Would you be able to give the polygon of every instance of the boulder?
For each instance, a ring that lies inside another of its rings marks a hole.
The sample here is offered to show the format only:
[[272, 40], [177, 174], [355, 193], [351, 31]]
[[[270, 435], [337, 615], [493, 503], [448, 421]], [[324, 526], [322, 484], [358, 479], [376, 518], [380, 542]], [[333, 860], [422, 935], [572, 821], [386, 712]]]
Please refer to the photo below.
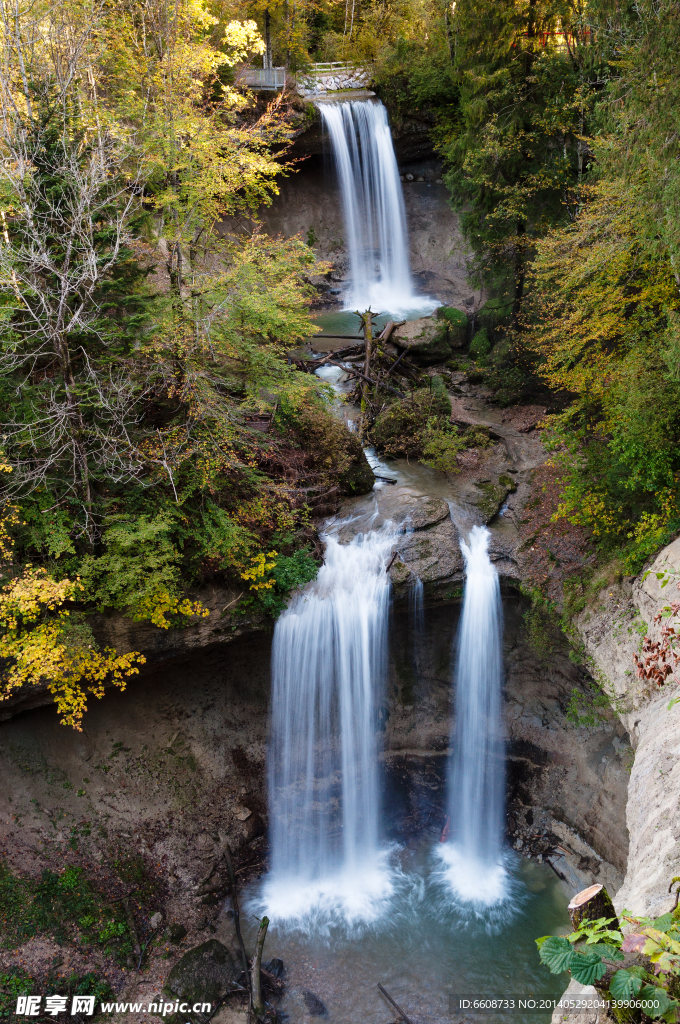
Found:
[[325, 1005], [315, 994], [308, 990], [302, 990], [302, 994], [306, 1009], [310, 1016], [325, 1016], [327, 1012]]
[[448, 325], [448, 335], [451, 346], [459, 349], [464, 347], [467, 343], [469, 335], [469, 321], [467, 315], [459, 309], [454, 307], [443, 307], [436, 309], [435, 315], [438, 319], [446, 321]]
[[491, 349], [491, 343], [486, 328], [482, 328], [475, 333], [471, 343], [469, 352], [471, 357], [478, 361], [483, 360], [489, 353]]
[[214, 1003], [226, 993], [239, 978], [241, 970], [236, 964], [229, 949], [214, 938], [191, 949], [175, 964], [167, 978], [163, 991], [167, 995], [189, 1003], [204, 1001]]
[[472, 502], [478, 509], [487, 525], [495, 517], [511, 490], [515, 490], [514, 482], [506, 475], [502, 475], [497, 482], [490, 480], [478, 481], [475, 485], [478, 495], [472, 498]]
[[447, 320], [430, 317], [424, 317], [417, 320], [409, 321], [395, 329], [391, 339], [395, 345], [402, 349], [407, 349], [408, 356], [415, 362], [422, 365], [429, 365], [444, 362], [451, 357], [452, 351], [449, 336], [449, 325]]

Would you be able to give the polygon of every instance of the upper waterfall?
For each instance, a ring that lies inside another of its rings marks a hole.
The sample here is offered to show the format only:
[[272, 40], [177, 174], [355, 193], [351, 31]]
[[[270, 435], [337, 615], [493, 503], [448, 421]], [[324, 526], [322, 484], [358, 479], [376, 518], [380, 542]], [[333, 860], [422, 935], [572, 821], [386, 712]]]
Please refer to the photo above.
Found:
[[346, 306], [363, 310], [370, 307], [395, 313], [423, 306], [423, 297], [414, 292], [409, 263], [408, 237], [402, 189], [385, 107], [377, 99], [336, 103], [320, 102], [318, 108], [329, 134], [341, 190], [351, 282], [350, 289], [344, 298]]

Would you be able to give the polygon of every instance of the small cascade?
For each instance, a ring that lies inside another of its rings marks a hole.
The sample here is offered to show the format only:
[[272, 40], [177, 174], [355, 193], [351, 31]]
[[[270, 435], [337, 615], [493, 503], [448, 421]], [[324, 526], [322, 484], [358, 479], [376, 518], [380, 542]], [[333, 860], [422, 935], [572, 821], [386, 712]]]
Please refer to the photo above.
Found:
[[421, 579], [416, 577], [414, 583], [410, 586], [408, 594], [409, 614], [411, 627], [412, 631], [415, 636], [420, 636], [424, 628], [424, 587]]
[[385, 681], [389, 603], [389, 579], [385, 571], [392, 549], [395, 531], [390, 524], [341, 544], [336, 536], [326, 535], [325, 561], [315, 582], [295, 597], [275, 626], [272, 660], [272, 731], [269, 758], [270, 803], [272, 822], [272, 870], [264, 890], [267, 913], [274, 919], [318, 918], [329, 913], [351, 921], [370, 919], [379, 912], [381, 902], [392, 892], [378, 840], [379, 800], [376, 702]]
[[408, 238], [402, 189], [385, 107], [377, 100], [318, 103], [318, 108], [329, 134], [341, 190], [350, 265], [351, 287], [344, 300], [349, 308], [387, 310], [394, 314], [423, 304], [423, 297], [414, 293], [409, 264]]
[[467, 902], [488, 905], [500, 902], [506, 894], [506, 872], [502, 862], [502, 845], [504, 790], [504, 745], [501, 720], [502, 672], [502, 608], [498, 575], [488, 555], [489, 531], [476, 525], [471, 531], [468, 544], [460, 542], [466, 565], [466, 581], [458, 641], [456, 672], [456, 714], [449, 782], [450, 841], [440, 846], [439, 853], [447, 865], [446, 876], [456, 896]]

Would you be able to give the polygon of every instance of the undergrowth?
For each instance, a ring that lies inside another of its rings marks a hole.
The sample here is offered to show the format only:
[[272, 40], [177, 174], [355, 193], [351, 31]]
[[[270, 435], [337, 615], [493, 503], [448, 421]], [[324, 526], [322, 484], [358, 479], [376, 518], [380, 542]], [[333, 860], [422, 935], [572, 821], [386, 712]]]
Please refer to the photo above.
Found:
[[[134, 942], [122, 900], [110, 900], [95, 889], [80, 867], [68, 867], [59, 874], [45, 868], [38, 879], [15, 875], [0, 861], [0, 921], [3, 947], [13, 948], [38, 935], [47, 935], [60, 945], [76, 940], [81, 945], [99, 948], [122, 966], [126, 965], [134, 950]], [[125, 880], [135, 883], [137, 899], [151, 895], [153, 884], [147, 877], [143, 865], [129, 861], [121, 861], [116, 863], [118, 874]]]

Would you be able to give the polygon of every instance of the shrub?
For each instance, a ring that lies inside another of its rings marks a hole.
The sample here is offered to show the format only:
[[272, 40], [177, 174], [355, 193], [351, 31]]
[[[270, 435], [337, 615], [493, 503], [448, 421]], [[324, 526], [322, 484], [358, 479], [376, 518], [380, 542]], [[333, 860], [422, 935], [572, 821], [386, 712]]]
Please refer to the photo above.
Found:
[[431, 378], [430, 387], [418, 389], [405, 398], [392, 403], [376, 418], [373, 430], [373, 441], [382, 453], [393, 456], [418, 456], [422, 455], [424, 439], [422, 435], [424, 426], [432, 421], [432, 429], [438, 426], [444, 429], [449, 422], [451, 406], [441, 377], [436, 376]]

